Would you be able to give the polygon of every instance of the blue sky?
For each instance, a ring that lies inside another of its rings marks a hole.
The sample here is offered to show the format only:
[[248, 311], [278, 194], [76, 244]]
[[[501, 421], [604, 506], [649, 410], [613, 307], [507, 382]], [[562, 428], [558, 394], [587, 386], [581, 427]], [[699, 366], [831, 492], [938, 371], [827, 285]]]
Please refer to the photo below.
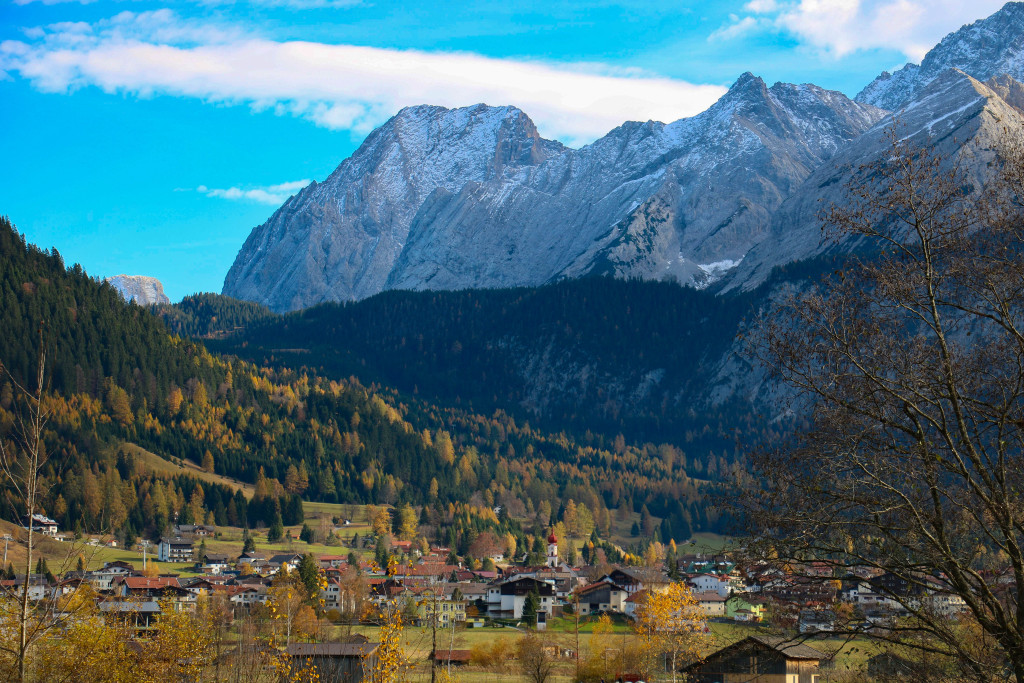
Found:
[[769, 81], [811, 82], [853, 95], [879, 72], [916, 60], [945, 34], [997, 10], [1001, 2], [937, 0], [748, 0], [733, 2], [554, 0], [543, 2], [389, 2], [349, 0], [204, 0], [157, 4], [138, 0], [0, 0], [0, 208], [33, 243], [58, 248], [68, 263], [80, 262], [91, 275], [144, 274], [160, 278], [173, 301], [195, 291], [218, 291], [241, 243], [294, 190], [312, 179], [323, 180], [369, 131], [406, 104], [461, 106], [480, 102], [518, 105], [534, 119], [542, 134], [573, 145], [586, 144], [626, 119], [671, 120], [703, 111], [745, 70]]

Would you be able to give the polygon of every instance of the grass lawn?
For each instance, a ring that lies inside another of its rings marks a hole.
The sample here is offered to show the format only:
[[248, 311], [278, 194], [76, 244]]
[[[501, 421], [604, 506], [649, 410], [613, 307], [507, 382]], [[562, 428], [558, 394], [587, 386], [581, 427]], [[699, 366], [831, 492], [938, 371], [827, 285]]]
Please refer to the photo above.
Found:
[[[574, 633], [576, 624], [574, 615], [568, 615], [548, 620], [547, 632], [564, 633]], [[623, 615], [611, 614], [611, 633], [618, 633], [631, 632], [631, 622]], [[581, 616], [579, 620], [579, 627], [580, 633], [592, 634], [600, 618], [593, 616]]]
[[[835, 657], [835, 671], [861, 668], [876, 650], [870, 642], [863, 639], [848, 641], [843, 639], [826, 637], [808, 640], [807, 644]], [[418, 663], [410, 678], [415, 681], [429, 681], [429, 666], [424, 662], [430, 650], [430, 629], [406, 627], [403, 642], [407, 655]], [[499, 629], [484, 627], [477, 629], [461, 629], [456, 631], [454, 649], [472, 649], [474, 645], [485, 644], [501, 639], [516, 641], [523, 637], [523, 632], [512, 628]], [[709, 646], [709, 653], [751, 635], [769, 633], [766, 629], [753, 625], [711, 622], [713, 638]], [[458, 670], [458, 680], [467, 683], [473, 681], [484, 682], [512, 680], [517, 681], [526, 680], [513, 671], [495, 672], [472, 666]], [[543, 637], [548, 642], [559, 643], [568, 648], [574, 648], [575, 642], [572, 619], [559, 619], [551, 622]], [[581, 618], [580, 637], [581, 654], [585, 657], [592, 638], [592, 621]], [[623, 617], [613, 623], [612, 643], [629, 638], [630, 629]], [[572, 660], [563, 660], [557, 667], [555, 681], [571, 681], [574, 668]], [[353, 627], [353, 632], [362, 633], [372, 641], [377, 639], [379, 630], [375, 627]], [[449, 631], [439, 632], [438, 649], [447, 649], [449, 645]]]

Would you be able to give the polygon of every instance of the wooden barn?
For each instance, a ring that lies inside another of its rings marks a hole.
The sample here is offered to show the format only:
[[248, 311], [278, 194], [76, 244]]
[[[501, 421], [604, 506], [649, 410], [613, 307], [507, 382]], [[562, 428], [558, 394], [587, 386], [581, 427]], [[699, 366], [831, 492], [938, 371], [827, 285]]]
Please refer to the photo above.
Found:
[[351, 643], [301, 643], [288, 645], [286, 652], [290, 659], [291, 672], [295, 672], [315, 666], [319, 676], [318, 680], [324, 683], [359, 683], [369, 679], [369, 674], [376, 660], [377, 643]]
[[807, 645], [782, 638], [762, 636], [751, 636], [724, 648], [710, 655], [702, 662], [688, 666], [684, 670], [692, 683], [819, 683], [819, 662], [826, 657], [819, 651]]

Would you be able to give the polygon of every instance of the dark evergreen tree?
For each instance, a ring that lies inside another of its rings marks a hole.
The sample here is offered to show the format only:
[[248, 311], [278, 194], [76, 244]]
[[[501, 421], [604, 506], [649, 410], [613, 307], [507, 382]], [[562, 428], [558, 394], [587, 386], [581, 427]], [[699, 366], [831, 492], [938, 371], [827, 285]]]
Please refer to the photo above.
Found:
[[267, 543], [278, 543], [283, 539], [284, 533], [284, 528], [279, 516], [278, 518], [276, 518], [268, 529], [267, 536]]
[[539, 594], [535, 591], [531, 591], [526, 597], [522, 612], [522, 620], [526, 623], [528, 627], [535, 627], [537, 622], [537, 614], [540, 608], [540, 599]]
[[385, 539], [380, 537], [377, 542], [375, 549], [375, 556], [374, 560], [377, 566], [382, 569], [386, 568], [388, 565], [388, 561], [390, 557], [390, 552]]
[[301, 581], [311, 599], [318, 598], [320, 589], [320, 577], [321, 575], [319, 563], [311, 553], [307, 553], [302, 556], [298, 565], [298, 574]]
[[256, 547], [254, 539], [247, 528], [243, 532], [243, 553], [251, 552], [255, 551]]

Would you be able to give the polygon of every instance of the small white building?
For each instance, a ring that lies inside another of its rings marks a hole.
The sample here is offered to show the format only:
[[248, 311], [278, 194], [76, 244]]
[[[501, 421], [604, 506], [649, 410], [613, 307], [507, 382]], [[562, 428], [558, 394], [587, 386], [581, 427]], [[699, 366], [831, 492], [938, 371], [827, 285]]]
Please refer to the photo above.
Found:
[[724, 597], [728, 597], [730, 593], [730, 579], [726, 576], [721, 576], [713, 574], [699, 574], [688, 579], [687, 582], [693, 589], [695, 593], [701, 593], [713, 591]]
[[[56, 521], [41, 514], [33, 514], [30, 521], [32, 530], [55, 539], [59, 531], [58, 526]], [[26, 529], [30, 526], [26, 523]]]

